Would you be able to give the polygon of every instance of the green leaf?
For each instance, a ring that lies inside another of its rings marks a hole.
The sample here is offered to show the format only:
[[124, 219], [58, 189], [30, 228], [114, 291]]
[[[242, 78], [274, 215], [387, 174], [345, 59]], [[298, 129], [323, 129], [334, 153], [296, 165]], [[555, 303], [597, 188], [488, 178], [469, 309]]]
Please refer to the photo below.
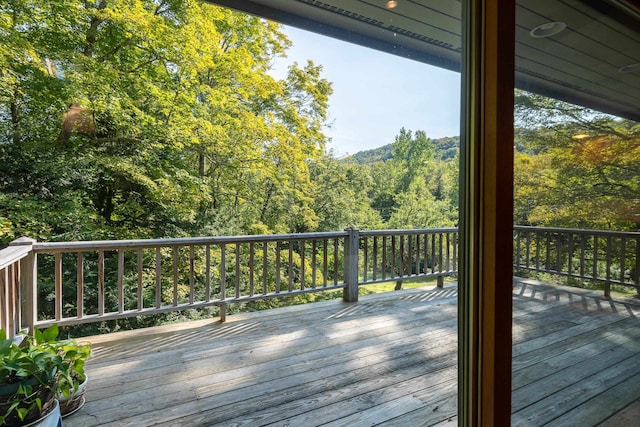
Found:
[[12, 340], [7, 339], [3, 339], [1, 340], [0, 341], [0, 355], [4, 355], [8, 354], [12, 344], [13, 344]]
[[55, 324], [49, 327], [45, 330], [43, 334], [43, 338], [46, 342], [50, 342], [55, 341], [59, 333], [58, 326]]

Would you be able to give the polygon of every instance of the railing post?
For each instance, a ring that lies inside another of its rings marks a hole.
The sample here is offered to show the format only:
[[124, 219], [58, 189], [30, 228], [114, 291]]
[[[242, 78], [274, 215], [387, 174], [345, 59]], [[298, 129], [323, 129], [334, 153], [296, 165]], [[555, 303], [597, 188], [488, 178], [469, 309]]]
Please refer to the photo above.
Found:
[[437, 277], [437, 288], [443, 288], [444, 286], [444, 276], [440, 275], [438, 276]]
[[604, 285], [604, 297], [608, 299], [612, 298], [611, 297], [611, 282], [607, 281]]
[[345, 239], [344, 246], [344, 278], [345, 286], [343, 290], [343, 301], [348, 302], [358, 302], [358, 260], [359, 238], [359, 230], [355, 228], [351, 227], [347, 229], [348, 235]]
[[[21, 314], [20, 317], [20, 324], [17, 332], [28, 327], [29, 333], [33, 333], [36, 321], [37, 309], [37, 256], [32, 249], [28, 255], [20, 261], [20, 274], [19, 293]], [[9, 246], [33, 246], [37, 240], [26, 237], [22, 237], [11, 242]]]
[[219, 308], [220, 318], [219, 322], [222, 323], [226, 322], [226, 314], [227, 304], [225, 303], [223, 303], [219, 305]]

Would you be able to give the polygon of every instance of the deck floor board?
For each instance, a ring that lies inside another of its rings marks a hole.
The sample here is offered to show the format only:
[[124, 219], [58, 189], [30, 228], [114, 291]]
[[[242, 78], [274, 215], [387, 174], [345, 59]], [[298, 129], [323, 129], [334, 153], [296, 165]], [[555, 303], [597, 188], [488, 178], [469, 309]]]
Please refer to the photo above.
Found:
[[[211, 320], [89, 337], [94, 353], [86, 368], [90, 379], [84, 408], [64, 421], [66, 426], [260, 426], [404, 426], [455, 425], [457, 400], [457, 292], [454, 287], [430, 290], [408, 290], [362, 297], [359, 303], [348, 304], [334, 301], [229, 316], [224, 324]], [[609, 301], [583, 290], [517, 280], [513, 288], [514, 306], [513, 425], [569, 425], [574, 419], [584, 426], [602, 423], [640, 398], [640, 306], [627, 301]]]

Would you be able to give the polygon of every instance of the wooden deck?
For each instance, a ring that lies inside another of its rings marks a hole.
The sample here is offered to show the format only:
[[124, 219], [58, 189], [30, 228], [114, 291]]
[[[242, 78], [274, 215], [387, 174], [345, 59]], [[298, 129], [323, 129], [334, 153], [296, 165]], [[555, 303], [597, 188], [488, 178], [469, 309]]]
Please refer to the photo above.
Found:
[[[224, 426], [368, 426], [377, 425], [404, 426], [456, 425], [456, 317], [457, 291], [454, 287], [434, 290], [407, 290], [363, 297], [355, 304], [331, 301], [247, 314], [229, 316], [226, 324], [204, 321], [91, 337], [94, 355], [88, 365], [89, 382], [86, 406], [64, 422], [65, 427], [105, 425], [120, 426], [170, 425], [181, 426], [219, 425]], [[514, 286], [514, 315], [513, 426], [563, 425], [584, 427], [605, 422], [613, 426], [629, 417], [640, 396], [640, 307], [629, 301], [609, 301], [578, 289], [519, 282]]]

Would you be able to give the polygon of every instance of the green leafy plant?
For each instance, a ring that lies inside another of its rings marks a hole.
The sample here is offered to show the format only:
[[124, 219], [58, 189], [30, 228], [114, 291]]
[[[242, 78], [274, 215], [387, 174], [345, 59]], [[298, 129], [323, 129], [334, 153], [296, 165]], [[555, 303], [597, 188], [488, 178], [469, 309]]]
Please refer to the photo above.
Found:
[[86, 374], [84, 368], [85, 363], [91, 353], [89, 344], [79, 344], [74, 340], [69, 339], [56, 342], [55, 345], [58, 349], [58, 354], [62, 356], [63, 360], [68, 366], [68, 375], [61, 375], [58, 379], [57, 392], [58, 396], [70, 397], [77, 391], [79, 387], [86, 379]]
[[53, 401], [57, 379], [64, 370], [68, 370], [68, 366], [58, 353], [57, 348], [49, 343], [57, 334], [57, 328], [52, 327], [41, 333], [40, 342], [33, 336], [26, 335], [20, 345], [7, 338], [4, 331], [0, 329], [0, 355], [2, 362], [0, 366], [0, 415], [0, 425], [12, 425], [29, 422], [36, 419], [49, 408]]
[[57, 341], [58, 328], [55, 324], [43, 331], [36, 329], [33, 335], [25, 335], [20, 344], [8, 339], [4, 330], [0, 330], [0, 425], [16, 425], [25, 424], [37, 419], [48, 411], [57, 395], [69, 396], [85, 378], [84, 363], [90, 353], [88, 345], [79, 345], [72, 340]]

